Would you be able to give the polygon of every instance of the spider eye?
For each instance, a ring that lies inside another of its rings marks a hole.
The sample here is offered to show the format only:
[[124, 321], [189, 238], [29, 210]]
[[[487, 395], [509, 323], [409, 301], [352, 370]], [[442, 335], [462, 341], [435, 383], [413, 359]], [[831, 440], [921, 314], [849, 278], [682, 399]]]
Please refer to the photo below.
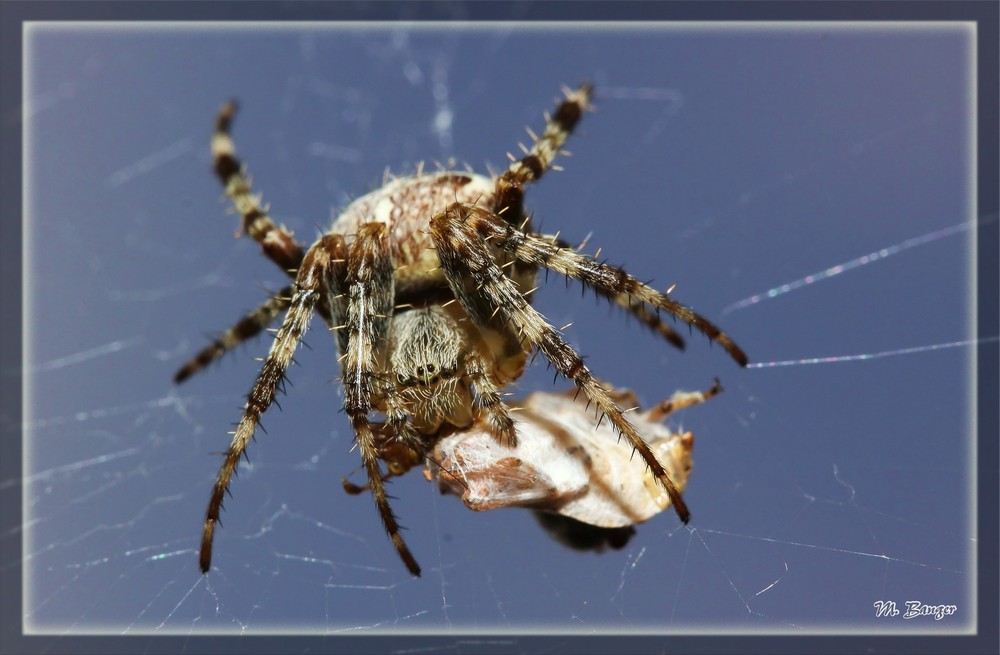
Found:
[[441, 381], [442, 377], [451, 377], [447, 373], [447, 369], [441, 367], [435, 364], [429, 363], [417, 366], [414, 370], [414, 374], [410, 379], [410, 383], [423, 386], [431, 386], [436, 384]]

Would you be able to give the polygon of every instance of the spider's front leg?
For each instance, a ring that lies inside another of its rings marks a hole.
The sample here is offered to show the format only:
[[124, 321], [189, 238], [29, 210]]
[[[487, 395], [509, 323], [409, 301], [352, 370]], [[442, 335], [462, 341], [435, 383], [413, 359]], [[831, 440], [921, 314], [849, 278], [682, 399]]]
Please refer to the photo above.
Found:
[[385, 529], [409, 571], [416, 576], [420, 576], [420, 568], [401, 536], [400, 527], [390, 506], [379, 461], [379, 451], [369, 418], [375, 393], [380, 385], [377, 376], [380, 372], [379, 351], [385, 347], [394, 305], [394, 265], [391, 252], [388, 226], [382, 223], [367, 223], [360, 227], [347, 255], [346, 286], [346, 338], [342, 358], [343, 383], [345, 387], [344, 408], [352, 424], [371, 490]]
[[[560, 373], [570, 379], [596, 406], [599, 413], [607, 417], [618, 431], [642, 457], [669, 496], [677, 514], [684, 523], [688, 522], [690, 514], [677, 488], [650, 448], [608, 393], [607, 389], [596, 380], [581, 358], [527, 301], [496, 263], [485, 241], [469, 218], [476, 211], [485, 211], [470, 205], [455, 204], [431, 220], [431, 229], [438, 255], [450, 286], [463, 306], [473, 304], [465, 285], [465, 279], [472, 279], [494, 307], [509, 319], [513, 326], [534, 346], [539, 348]], [[494, 220], [506, 225], [499, 217], [491, 215]]]
[[515, 424], [510, 409], [502, 399], [501, 388], [492, 378], [489, 372], [489, 364], [484, 357], [477, 353], [467, 357], [466, 364], [466, 370], [476, 390], [478, 404], [488, 414], [492, 435], [499, 444], [508, 448], [517, 448], [518, 440]]
[[207, 508], [200, 552], [200, 565], [202, 573], [207, 573], [211, 565], [213, 539], [223, 500], [232, 478], [262, 415], [274, 401], [277, 389], [292, 359], [295, 350], [307, 328], [313, 312], [319, 301], [330, 260], [330, 254], [321, 240], [308, 251], [297, 274], [290, 305], [281, 327], [278, 331], [256, 381], [248, 395], [243, 415], [238, 425], [220, 470]]

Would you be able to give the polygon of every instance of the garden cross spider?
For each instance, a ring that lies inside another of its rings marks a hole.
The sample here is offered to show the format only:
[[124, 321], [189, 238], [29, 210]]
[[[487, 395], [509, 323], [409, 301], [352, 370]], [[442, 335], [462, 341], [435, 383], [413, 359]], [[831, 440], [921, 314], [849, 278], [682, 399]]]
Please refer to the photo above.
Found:
[[[743, 367], [748, 357], [727, 335], [698, 314], [614, 267], [599, 262], [555, 237], [534, 233], [523, 203], [525, 187], [545, 174], [584, 112], [590, 108], [592, 85], [584, 84], [574, 90], [567, 89], [542, 133], [500, 176], [491, 177], [451, 170], [387, 179], [382, 187], [354, 201], [334, 220], [330, 229], [304, 251], [287, 229], [273, 223], [238, 159], [229, 132], [237, 107], [231, 100], [219, 111], [212, 140], [214, 168], [242, 222], [242, 228], [293, 281], [239, 321], [178, 371], [174, 381], [184, 380], [239, 343], [259, 333], [282, 312], [286, 313], [248, 398], [215, 483], [204, 521], [199, 563], [203, 573], [210, 569], [213, 535], [228, 486], [264, 412], [271, 405], [314, 311], [336, 335], [345, 396], [344, 409], [350, 420], [370, 487], [385, 529], [411, 574], [419, 576], [420, 568], [404, 542], [386, 492], [376, 434], [384, 432], [415, 453], [425, 454], [442, 433], [471, 426], [476, 419], [486, 418], [494, 438], [502, 445], [516, 445], [515, 424], [500, 392], [523, 373], [529, 354], [539, 349], [556, 369], [570, 380], [641, 456], [668, 495], [681, 521], [688, 522], [689, 513], [668, 473], [607, 391], [563, 337], [529, 304], [540, 266], [584, 283], [680, 348], [684, 341], [659, 318], [662, 309], [718, 342]], [[371, 422], [371, 412], [382, 413], [385, 424]]]

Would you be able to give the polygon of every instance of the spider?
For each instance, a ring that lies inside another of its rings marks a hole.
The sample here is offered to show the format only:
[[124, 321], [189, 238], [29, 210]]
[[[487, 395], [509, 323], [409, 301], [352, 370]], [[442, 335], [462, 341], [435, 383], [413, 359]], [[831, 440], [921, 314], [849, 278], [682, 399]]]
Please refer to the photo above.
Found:
[[[426, 453], [440, 434], [486, 420], [493, 438], [504, 447], [516, 447], [518, 434], [501, 390], [521, 376], [529, 356], [538, 351], [584, 395], [641, 457], [670, 499], [680, 519], [687, 524], [690, 515], [673, 480], [613, 398], [562, 336], [530, 303], [540, 267], [580, 281], [680, 348], [684, 342], [659, 316], [660, 309], [696, 328], [745, 366], [748, 358], [729, 336], [695, 312], [619, 269], [595, 260], [554, 236], [535, 233], [524, 205], [525, 188], [548, 172], [570, 133], [591, 105], [592, 85], [583, 84], [574, 90], [566, 90], [540, 137], [531, 133], [533, 142], [501, 175], [489, 177], [465, 171], [442, 170], [386, 179], [383, 186], [355, 200], [335, 218], [329, 230], [305, 250], [284, 226], [275, 225], [236, 155], [229, 131], [237, 110], [235, 101], [226, 102], [218, 113], [211, 144], [215, 172], [236, 212], [242, 217], [242, 231], [257, 241], [266, 255], [291, 277], [293, 281], [240, 320], [175, 373], [175, 382], [183, 381], [240, 343], [258, 334], [281, 314], [285, 313], [247, 401], [222, 463], [206, 510], [200, 552], [200, 570], [206, 574], [211, 566], [213, 536], [230, 483], [263, 414], [274, 401], [294, 353], [314, 314], [319, 314], [336, 338], [347, 413], [383, 526], [411, 575], [419, 576], [420, 568], [404, 541], [386, 491], [377, 434], [383, 432], [414, 453]], [[383, 424], [372, 420], [375, 411], [384, 417]]]

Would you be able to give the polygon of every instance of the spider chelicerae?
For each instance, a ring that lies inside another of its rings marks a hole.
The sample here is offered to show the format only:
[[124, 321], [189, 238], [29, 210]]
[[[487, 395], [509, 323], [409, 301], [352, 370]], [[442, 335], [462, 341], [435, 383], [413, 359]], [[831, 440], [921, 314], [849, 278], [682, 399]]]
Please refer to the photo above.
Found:
[[660, 309], [689, 324], [723, 347], [743, 367], [748, 358], [729, 336], [695, 312], [615, 267], [599, 262], [554, 236], [535, 233], [524, 205], [525, 188], [549, 170], [565, 141], [591, 103], [592, 85], [584, 84], [574, 90], [567, 89], [540, 137], [530, 133], [534, 143], [499, 176], [490, 177], [452, 169], [387, 179], [383, 186], [355, 200], [335, 218], [329, 230], [305, 250], [285, 227], [274, 224], [236, 156], [230, 130], [237, 104], [226, 102], [217, 116], [212, 142], [215, 171], [242, 222], [242, 231], [259, 242], [264, 253], [293, 279], [177, 371], [174, 381], [181, 382], [238, 344], [258, 334], [283, 312], [284, 317], [251, 391], [214, 485], [204, 521], [199, 563], [203, 574], [210, 570], [213, 538], [225, 494], [264, 412], [270, 407], [314, 313], [319, 314], [337, 338], [344, 404], [383, 526], [410, 573], [418, 576], [421, 570], [405, 543], [388, 499], [381, 465], [387, 440], [419, 457], [444, 433], [465, 429], [484, 417], [499, 445], [515, 447], [518, 436], [501, 390], [522, 375], [529, 356], [537, 350], [582, 393], [641, 457], [668, 495], [680, 519], [687, 524], [690, 514], [670, 476], [616, 402], [562, 335], [531, 304], [538, 269], [544, 268], [584, 283], [680, 348], [684, 341], [660, 317]]

